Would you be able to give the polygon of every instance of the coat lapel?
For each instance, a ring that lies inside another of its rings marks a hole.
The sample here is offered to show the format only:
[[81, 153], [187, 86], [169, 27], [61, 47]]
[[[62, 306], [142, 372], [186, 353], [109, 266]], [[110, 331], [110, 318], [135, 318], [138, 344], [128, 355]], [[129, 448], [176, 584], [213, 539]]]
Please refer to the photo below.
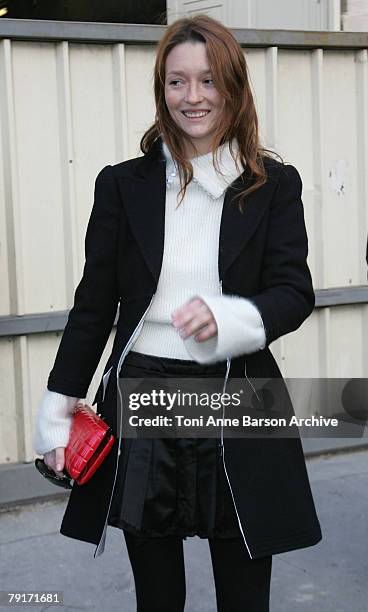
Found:
[[133, 234], [141, 250], [147, 265], [157, 284], [160, 275], [164, 246], [165, 216], [166, 184], [166, 162], [156, 144], [153, 151], [138, 160], [134, 167], [125, 166], [125, 170], [120, 177], [123, 203], [130, 225]]
[[[247, 195], [243, 204], [243, 214], [239, 209], [238, 199], [234, 199], [237, 194], [242, 190], [249, 188], [252, 184], [252, 180], [246, 169], [242, 175], [233, 182], [226, 191], [225, 194], [220, 227], [219, 248], [219, 272], [220, 280], [223, 280], [229, 268], [244, 248], [256, 230], [268, 206], [276, 185], [276, 181], [269, 177], [266, 183], [256, 190]], [[266, 161], [266, 171], [268, 165]]]
[[[148, 267], [157, 283], [160, 275], [164, 246], [165, 218], [166, 183], [166, 161], [162, 153], [160, 139], [158, 139], [150, 153], [133, 161], [135, 165], [122, 164], [120, 178], [123, 202], [132, 232], [141, 250]], [[253, 182], [246, 170], [226, 189], [220, 226], [219, 249], [219, 272], [220, 280], [224, 279], [227, 271], [254, 233], [266, 210], [275, 188], [276, 182], [271, 175], [263, 186], [246, 197], [243, 214], [239, 210], [238, 201], [233, 198], [239, 191], [249, 187]], [[265, 166], [267, 171], [269, 164], [266, 157]]]

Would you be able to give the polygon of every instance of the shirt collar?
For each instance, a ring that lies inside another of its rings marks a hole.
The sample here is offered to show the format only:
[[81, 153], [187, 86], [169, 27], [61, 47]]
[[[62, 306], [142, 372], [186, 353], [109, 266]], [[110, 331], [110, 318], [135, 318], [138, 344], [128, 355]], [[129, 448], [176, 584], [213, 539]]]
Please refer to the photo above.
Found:
[[[227, 187], [244, 171], [239, 161], [238, 161], [238, 168], [230, 152], [229, 141], [219, 147], [219, 166], [223, 174], [219, 174], [216, 170], [212, 161], [212, 152], [192, 158], [191, 161], [193, 168], [193, 180], [199, 184], [214, 200], [222, 196]], [[168, 187], [174, 181], [178, 179], [177, 167], [166, 144], [162, 138], [162, 149], [167, 162], [166, 171]], [[231, 142], [233, 151], [236, 159], [239, 160], [239, 147], [235, 137]]]

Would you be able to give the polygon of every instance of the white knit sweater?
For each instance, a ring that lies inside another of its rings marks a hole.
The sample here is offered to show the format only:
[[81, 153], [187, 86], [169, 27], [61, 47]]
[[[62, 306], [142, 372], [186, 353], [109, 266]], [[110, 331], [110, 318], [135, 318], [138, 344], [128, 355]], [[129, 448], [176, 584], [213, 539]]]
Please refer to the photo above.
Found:
[[[251, 353], [264, 348], [266, 339], [262, 319], [257, 309], [248, 299], [235, 296], [222, 295], [218, 273], [218, 255], [219, 233], [225, 190], [241, 173], [241, 167], [234, 162], [227, 143], [219, 148], [221, 175], [217, 172], [212, 162], [212, 153], [193, 158], [193, 180], [188, 186], [184, 199], [178, 207], [176, 198], [180, 185], [177, 169], [168, 148], [164, 142], [163, 151], [166, 158], [166, 171], [167, 183], [165, 217], [165, 235], [162, 267], [154, 299], [144, 321], [140, 334], [132, 347], [133, 351], [165, 357], [192, 360], [202, 363], [212, 363], [243, 354]], [[56, 393], [45, 389], [37, 414], [34, 447], [36, 452], [42, 454], [58, 446], [66, 446], [71, 424], [71, 411], [78, 399]], [[218, 333], [207, 341], [197, 342], [193, 336], [182, 339], [177, 328], [173, 328], [171, 316], [173, 311], [195, 296], [201, 297], [212, 311], [218, 327]], [[232, 140], [233, 151], [238, 152], [237, 142]]]

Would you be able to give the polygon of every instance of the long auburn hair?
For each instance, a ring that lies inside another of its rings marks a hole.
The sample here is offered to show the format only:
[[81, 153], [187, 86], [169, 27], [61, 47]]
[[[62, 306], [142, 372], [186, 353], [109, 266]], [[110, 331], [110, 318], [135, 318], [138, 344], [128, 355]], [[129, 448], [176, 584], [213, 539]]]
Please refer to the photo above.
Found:
[[204, 14], [197, 14], [193, 16], [178, 19], [167, 28], [158, 45], [154, 69], [154, 92], [156, 108], [155, 122], [144, 134], [140, 142], [141, 151], [145, 154], [149, 153], [158, 137], [162, 136], [178, 166], [181, 188], [178, 194], [181, 198], [179, 204], [182, 202], [187, 186], [193, 178], [193, 166], [185, 155], [185, 144], [192, 145], [189, 137], [173, 120], [168, 110], [165, 99], [165, 68], [167, 56], [176, 45], [187, 42], [205, 42], [208, 60], [214, 84], [224, 101], [221, 121], [219, 121], [212, 142], [212, 157], [216, 170], [220, 172], [217, 155], [219, 146], [229, 141], [231, 154], [235, 160], [230, 141], [236, 137], [239, 149], [240, 162], [244, 169], [247, 165], [248, 175], [252, 180], [252, 185], [235, 196], [239, 199], [239, 207], [242, 213], [242, 203], [247, 194], [261, 187], [266, 182], [267, 178], [262, 156], [272, 157], [268, 153], [275, 154], [281, 159], [280, 155], [260, 145], [258, 120], [250, 84], [246, 61], [241, 47], [229, 29], [220, 22]]

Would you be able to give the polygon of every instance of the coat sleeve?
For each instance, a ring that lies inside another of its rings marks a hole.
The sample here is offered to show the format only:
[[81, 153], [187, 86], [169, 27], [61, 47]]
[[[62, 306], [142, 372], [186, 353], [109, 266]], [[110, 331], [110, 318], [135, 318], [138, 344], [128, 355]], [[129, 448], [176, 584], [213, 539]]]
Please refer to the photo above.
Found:
[[314, 309], [315, 299], [311, 275], [307, 262], [308, 244], [302, 199], [302, 181], [298, 171], [293, 165], [282, 165], [280, 173], [279, 183], [271, 204], [268, 232], [263, 258], [260, 291], [249, 298], [261, 313], [266, 335], [266, 347], [279, 337], [297, 329]]
[[87, 395], [88, 389], [112, 329], [119, 301], [116, 267], [119, 230], [121, 215], [121, 202], [112, 166], [107, 166], [99, 172], [95, 182], [94, 201], [85, 237], [85, 261], [82, 278], [75, 291], [74, 299], [51, 372], [47, 384], [48, 389], [65, 395], [83, 398]]

